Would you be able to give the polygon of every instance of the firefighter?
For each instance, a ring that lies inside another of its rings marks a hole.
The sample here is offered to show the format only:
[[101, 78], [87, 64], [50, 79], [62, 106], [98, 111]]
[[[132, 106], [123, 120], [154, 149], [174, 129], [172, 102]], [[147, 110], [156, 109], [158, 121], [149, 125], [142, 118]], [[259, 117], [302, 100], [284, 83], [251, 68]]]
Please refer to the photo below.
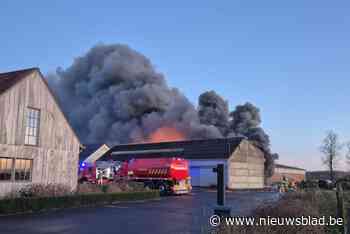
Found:
[[284, 176], [283, 175], [282, 180], [280, 184], [280, 190], [279, 188], [280, 193], [282, 193], [287, 192], [288, 186], [288, 179]]

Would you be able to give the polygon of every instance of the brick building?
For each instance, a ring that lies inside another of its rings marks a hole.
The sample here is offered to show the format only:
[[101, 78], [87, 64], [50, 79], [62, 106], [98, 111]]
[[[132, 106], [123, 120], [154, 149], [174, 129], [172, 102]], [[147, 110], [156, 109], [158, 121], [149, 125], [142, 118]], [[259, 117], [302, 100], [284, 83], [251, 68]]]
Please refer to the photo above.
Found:
[[268, 179], [268, 184], [274, 183], [277, 182], [282, 181], [283, 177], [287, 178], [290, 181], [299, 182], [305, 180], [305, 178], [306, 170], [301, 168], [290, 166], [280, 164], [276, 164], [275, 167], [274, 173], [272, 177]]

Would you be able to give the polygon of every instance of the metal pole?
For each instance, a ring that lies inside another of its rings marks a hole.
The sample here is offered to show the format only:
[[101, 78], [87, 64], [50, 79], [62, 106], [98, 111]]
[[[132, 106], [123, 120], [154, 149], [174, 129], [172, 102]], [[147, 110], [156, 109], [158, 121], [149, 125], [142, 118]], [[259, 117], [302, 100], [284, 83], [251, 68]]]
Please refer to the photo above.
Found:
[[230, 216], [230, 209], [229, 207], [225, 207], [225, 177], [224, 164], [217, 164], [217, 168], [216, 166], [212, 171], [217, 173], [217, 206], [214, 210], [214, 212], [216, 215], [223, 216]]
[[346, 234], [350, 234], [350, 208], [346, 208], [346, 219], [344, 225], [344, 233]]
[[225, 192], [224, 175], [224, 164], [218, 164], [217, 167], [217, 204], [220, 206], [224, 206], [225, 204]]

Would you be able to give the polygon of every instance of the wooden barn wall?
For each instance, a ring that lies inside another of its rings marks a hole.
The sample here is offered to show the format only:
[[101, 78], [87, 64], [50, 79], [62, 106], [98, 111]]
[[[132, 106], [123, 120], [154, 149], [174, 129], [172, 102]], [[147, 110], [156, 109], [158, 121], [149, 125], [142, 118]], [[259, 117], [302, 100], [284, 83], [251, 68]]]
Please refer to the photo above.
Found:
[[[24, 79], [13, 87], [0, 95], [0, 157], [8, 157], [29, 158], [33, 159], [33, 166], [32, 183], [57, 183], [64, 184], [71, 187], [71, 189], [75, 189], [77, 184], [77, 178], [79, 147], [79, 142], [68, 124], [54, 99], [51, 95], [44, 81], [39, 77], [39, 73], [35, 72], [28, 77]], [[39, 146], [24, 146], [25, 123], [26, 113], [27, 107], [40, 109]], [[0, 182], [0, 195], [11, 190], [19, 188], [28, 183]]]
[[263, 152], [251, 144], [247, 141], [243, 141], [231, 156], [228, 161], [228, 171], [229, 169], [228, 178], [228, 189], [247, 189], [264, 188], [264, 164], [265, 160]]

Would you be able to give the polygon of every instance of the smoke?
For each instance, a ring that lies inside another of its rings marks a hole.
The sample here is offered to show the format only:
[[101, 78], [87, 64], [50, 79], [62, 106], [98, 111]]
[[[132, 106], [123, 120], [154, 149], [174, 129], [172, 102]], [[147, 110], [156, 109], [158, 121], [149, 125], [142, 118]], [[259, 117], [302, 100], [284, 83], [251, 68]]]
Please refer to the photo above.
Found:
[[271, 152], [270, 145], [270, 139], [261, 126], [261, 120], [260, 111], [257, 107], [250, 103], [246, 103], [243, 105], [238, 105], [235, 110], [229, 113], [228, 103], [214, 91], [208, 91], [200, 95], [199, 100], [199, 108], [198, 113], [201, 123], [208, 125], [214, 126], [220, 130], [221, 134], [226, 137], [237, 136], [244, 136], [264, 152], [265, 158], [265, 173], [268, 177], [272, 176], [274, 169], [274, 160], [278, 158], [278, 155]]
[[192, 105], [186, 97], [175, 88], [168, 87], [164, 76], [156, 71], [148, 58], [125, 45], [118, 44], [108, 45], [101, 44], [93, 47], [84, 55], [78, 58], [66, 69], [58, 68], [56, 72], [48, 76], [48, 80], [58, 97], [64, 112], [83, 143], [87, 144], [94, 143], [106, 143], [113, 144], [149, 141], [155, 132], [162, 136], [161, 130], [171, 131], [175, 129], [173, 136], [184, 136], [189, 139], [196, 139], [217, 138], [235, 136], [245, 136], [265, 152], [266, 175], [270, 175], [273, 171], [273, 161], [277, 156], [270, 152], [270, 140], [268, 136], [260, 126], [261, 122], [260, 112], [258, 108], [249, 103], [237, 106], [233, 112], [229, 113], [228, 103], [213, 91], [206, 92], [199, 96], [198, 110]]
[[209, 91], [204, 93], [199, 96], [199, 106], [198, 113], [201, 123], [206, 125], [210, 125], [214, 126], [219, 129], [222, 135], [226, 136], [229, 131], [229, 112], [228, 103], [214, 91]]
[[261, 124], [260, 111], [257, 107], [250, 103], [247, 103], [243, 105], [238, 105], [235, 110], [230, 113], [230, 115], [232, 119], [231, 123], [231, 127], [232, 131], [238, 134], [247, 135], [249, 130], [252, 129], [256, 128]]
[[243, 105], [238, 105], [234, 111], [230, 113], [231, 119], [230, 126], [231, 134], [242, 135], [246, 137], [264, 152], [265, 156], [265, 173], [268, 177], [272, 176], [274, 169], [274, 160], [278, 158], [278, 154], [272, 154], [270, 147], [270, 138], [260, 126], [261, 122], [260, 110], [257, 107], [250, 103], [246, 103]]
[[90, 49], [84, 56], [77, 58], [71, 66], [66, 69], [57, 69], [56, 74], [49, 75], [48, 81], [58, 95], [64, 111], [83, 143], [95, 143], [105, 142], [113, 144], [144, 141], [152, 132], [163, 126], [171, 126], [182, 132], [189, 138], [212, 138], [223, 137], [217, 127], [201, 124], [196, 109], [177, 89], [168, 87], [163, 75], [155, 70], [149, 59], [127, 46], [118, 44], [112, 45], [100, 44]]

